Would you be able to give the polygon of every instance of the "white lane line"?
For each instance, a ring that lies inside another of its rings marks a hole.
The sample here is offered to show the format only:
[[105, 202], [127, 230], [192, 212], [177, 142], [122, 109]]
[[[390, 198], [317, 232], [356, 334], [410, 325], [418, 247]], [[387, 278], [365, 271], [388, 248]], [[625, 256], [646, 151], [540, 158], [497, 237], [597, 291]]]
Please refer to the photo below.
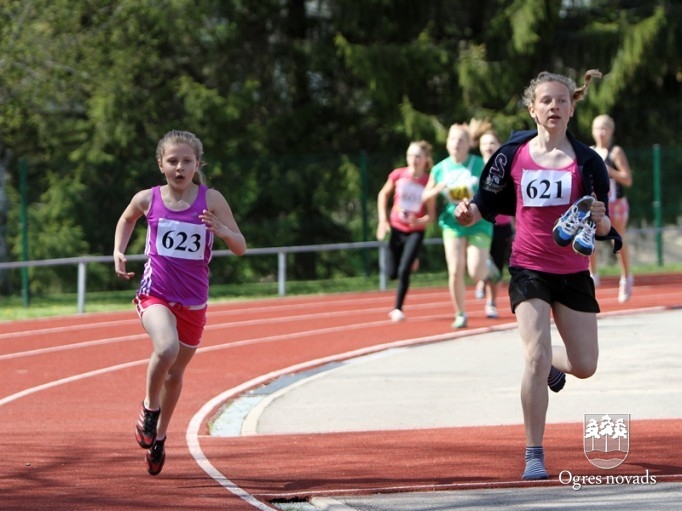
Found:
[[[293, 304], [269, 303], [269, 301], [245, 302], [242, 307], [225, 309], [225, 305], [229, 306], [231, 302], [209, 302], [208, 317], [229, 316], [240, 316], [246, 313], [262, 313], [258, 310], [266, 307], [269, 312], [284, 312], [301, 309], [305, 311], [321, 307], [327, 309], [331, 306], [344, 305], [348, 304], [355, 305], [366, 303], [376, 304], [376, 298], [364, 298], [352, 299], [345, 298], [334, 300], [312, 300], [305, 302]], [[135, 314], [134, 308], [128, 310], [116, 311], [123, 316], [120, 320], [97, 321], [94, 317], [85, 326], [81, 323], [56, 327], [34, 328], [14, 332], [0, 333], [0, 340], [61, 333], [78, 330], [117, 327], [115, 326], [138, 324], [140, 319], [128, 317]], [[443, 293], [423, 293], [418, 298], [440, 297]], [[52, 318], [40, 318], [30, 324], [45, 322]], [[248, 324], [260, 321], [258, 320], [251, 320], [243, 323]], [[372, 309], [361, 308], [362, 311], [372, 311]], [[77, 316], [60, 316], [60, 318], [68, 318]], [[281, 319], [289, 319], [289, 315]], [[337, 314], [344, 314], [342, 310]], [[385, 310], [385, 307], [376, 310]], [[307, 317], [305, 314], [298, 317]], [[272, 298], [273, 301], [280, 298]]]
[[[291, 323], [304, 320], [308, 323], [312, 320], [339, 317], [356, 316], [358, 312], [369, 313], [385, 310], [385, 307], [375, 309], [367, 309], [316, 313], [312, 314], [291, 315], [285, 316], [239, 321], [233, 321], [217, 323], [210, 323], [205, 327], [204, 331], [213, 331], [239, 328], [256, 325], [262, 325], [274, 323], [281, 324], [286, 322]], [[144, 334], [134, 334], [134, 335], [74, 343], [5, 354], [0, 356], [0, 361], [29, 356], [33, 356], [72, 349], [78, 349], [92, 346], [143, 339], [148, 336]], [[367, 326], [382, 325], [388, 323], [388, 319], [339, 327], [330, 328], [328, 332], [334, 332], [340, 329], [363, 328]], [[435, 319], [442, 316], [426, 316], [418, 319], [427, 320]], [[422, 308], [433, 308], [433, 304], [425, 304]], [[296, 333], [290, 335], [306, 335], [307, 331], [303, 333]], [[314, 333], [324, 332], [324, 330], [315, 330]], [[134, 321], [139, 324], [139, 319]], [[248, 339], [247, 344], [252, 343]], [[61, 331], [69, 330], [55, 329]]]
[[210, 477], [233, 494], [258, 509], [265, 511], [275, 509], [267, 506], [226, 477], [207, 459], [201, 448], [199, 440], [199, 430], [210, 413], [225, 401], [250, 389], [287, 374], [299, 372], [316, 366], [375, 353], [388, 349], [437, 342], [494, 331], [501, 328], [499, 326], [475, 329], [459, 332], [450, 332], [443, 334], [419, 338], [397, 341], [358, 349], [312, 360], [297, 364], [259, 376], [242, 384], [227, 390], [205, 403], [197, 413], [191, 419], [186, 434], [186, 440], [190, 453], [198, 465]]
[[123, 319], [119, 321], [90, 322], [58, 327], [40, 328], [0, 334], [0, 340], [11, 339], [42, 335], [57, 334], [66, 332], [116, 327], [123, 325], [139, 323], [139, 319]]
[[26, 351], [0, 355], [0, 361], [20, 358], [28, 356], [33, 356], [56, 352], [89, 347], [94, 346], [139, 340], [149, 337], [147, 334], [139, 334], [137, 335], [127, 336], [104, 339], [95, 340], [49, 347], [47, 348], [40, 348]]
[[24, 390], [0, 399], [0, 407], [24, 397], [62, 385], [105, 374], [149, 363], [148, 359], [144, 359], [111, 366], [79, 374], [56, 380], [30, 388]]
[[[77, 349], [100, 345], [144, 339], [148, 337], [146, 333], [134, 335], [74, 343], [0, 355], [0, 360], [7, 360], [73, 349]], [[236, 322], [210, 324], [205, 327], [204, 331], [212, 331], [273, 323], [293, 322], [302, 319], [307, 320], [358, 314], [356, 310], [346, 312], [310, 314], [299, 316], [293, 316]], [[327, 329], [330, 333], [341, 329], [351, 329], [384, 324], [389, 320], [383, 320], [378, 322], [364, 323]], [[308, 331], [303, 332], [297, 332], [281, 337], [285, 338], [296, 336], [307, 335]], [[257, 339], [250, 339], [243, 341], [236, 341], [250, 344], [259, 339], [271, 339], [262, 337]], [[314, 330], [313, 333], [324, 333], [324, 329]]]
[[[370, 326], [377, 326], [386, 324], [388, 320], [375, 322], [326, 328], [265, 337], [261, 337], [225, 343], [218, 345], [197, 348], [197, 354], [234, 348], [249, 345], [275, 342], [343, 331], [358, 330]], [[67, 377], [26, 389], [22, 391], [0, 399], [1, 406], [26, 396], [61, 385], [139, 365], [148, 363], [148, 359], [133, 361], [103, 368]], [[452, 332], [432, 338], [453, 338]], [[472, 334], [478, 331], [470, 330], [462, 333]], [[414, 341], [396, 341], [400, 343]]]

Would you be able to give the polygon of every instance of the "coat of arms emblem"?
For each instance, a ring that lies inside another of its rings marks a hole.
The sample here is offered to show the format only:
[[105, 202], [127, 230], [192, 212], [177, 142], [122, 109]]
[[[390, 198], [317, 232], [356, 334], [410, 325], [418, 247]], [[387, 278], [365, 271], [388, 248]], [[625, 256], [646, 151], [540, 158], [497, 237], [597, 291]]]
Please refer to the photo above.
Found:
[[585, 455], [592, 465], [602, 469], [613, 469], [624, 462], [629, 452], [629, 446], [630, 414], [584, 414], [584, 434], [583, 438]]

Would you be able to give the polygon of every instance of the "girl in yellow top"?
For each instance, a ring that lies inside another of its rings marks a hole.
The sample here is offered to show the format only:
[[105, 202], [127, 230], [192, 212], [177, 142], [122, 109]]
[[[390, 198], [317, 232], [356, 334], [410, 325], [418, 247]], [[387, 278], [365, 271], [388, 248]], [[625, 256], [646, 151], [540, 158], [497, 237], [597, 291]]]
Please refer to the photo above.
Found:
[[465, 267], [473, 281], [485, 280], [488, 273], [487, 263], [492, 237], [493, 225], [484, 219], [468, 226], [460, 225], [455, 218], [455, 208], [460, 201], [472, 198], [478, 187], [478, 183], [483, 167], [483, 159], [479, 156], [470, 154], [471, 138], [467, 124], [454, 124], [450, 127], [446, 144], [449, 156], [433, 167], [423, 197], [425, 202], [441, 194], [445, 198], [446, 205], [439, 217], [449, 277], [448, 282], [450, 295], [455, 311], [455, 318], [452, 328], [463, 328], [467, 326], [467, 319], [465, 305]]

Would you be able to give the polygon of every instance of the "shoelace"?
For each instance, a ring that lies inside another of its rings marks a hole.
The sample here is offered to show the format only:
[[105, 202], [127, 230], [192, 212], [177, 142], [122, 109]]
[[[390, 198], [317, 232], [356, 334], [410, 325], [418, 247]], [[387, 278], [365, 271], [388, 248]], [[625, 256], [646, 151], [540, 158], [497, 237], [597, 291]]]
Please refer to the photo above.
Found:
[[590, 245], [594, 237], [596, 232], [596, 227], [592, 221], [585, 221], [580, 232], [579, 232], [577, 237], [580, 239], [590, 243]]
[[588, 223], [590, 223], [586, 221], [590, 218], [590, 212], [588, 211], [585, 216], [581, 218], [581, 212], [576, 208], [565, 221], [565, 225], [568, 230], [574, 232]]
[[569, 217], [564, 223], [564, 227], [566, 231], [570, 232], [574, 232], [577, 231], [580, 226], [581, 223], [579, 217], [578, 219], [578, 215], [574, 213], [574, 214]]
[[144, 410], [143, 415], [144, 413], [143, 424], [143, 429], [146, 434], [151, 434], [155, 430], [158, 420], [159, 411], [154, 411]]

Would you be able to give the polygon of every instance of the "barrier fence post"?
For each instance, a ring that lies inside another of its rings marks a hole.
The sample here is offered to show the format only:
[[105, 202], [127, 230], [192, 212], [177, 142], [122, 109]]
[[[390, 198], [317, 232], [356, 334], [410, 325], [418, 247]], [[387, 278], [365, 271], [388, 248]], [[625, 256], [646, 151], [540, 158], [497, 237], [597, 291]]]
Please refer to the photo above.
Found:
[[661, 149], [659, 144], [653, 144], [653, 181], [654, 200], [653, 204], [656, 235], [656, 240], [657, 262], [659, 267], [663, 267], [663, 262], [662, 213], [661, 168]]
[[87, 265], [84, 261], [78, 262], [77, 291], [77, 311], [81, 314], [85, 312], [86, 280], [87, 276]]
[[286, 292], [286, 253], [281, 250], [278, 254], [278, 292], [279, 296], [285, 296]]
[[[368, 157], [366, 151], [362, 150], [359, 157], [360, 163], [359, 165], [361, 177], [361, 204], [362, 226], [362, 241], [364, 242], [368, 241], [369, 237], [368, 201], [369, 195], [368, 164]], [[365, 277], [370, 274], [368, 254], [368, 250], [364, 249], [362, 251], [362, 255]]]
[[386, 271], [385, 272], [386, 266], [387, 249], [385, 243], [381, 243], [379, 246], [379, 286], [381, 291], [385, 291], [387, 286]]
[[[26, 161], [22, 158], [19, 162], [20, 198], [20, 214], [22, 253], [22, 261], [29, 261], [28, 246], [28, 237], [27, 188], [27, 168]], [[28, 307], [30, 303], [28, 267], [21, 267], [22, 297], [23, 306]]]

